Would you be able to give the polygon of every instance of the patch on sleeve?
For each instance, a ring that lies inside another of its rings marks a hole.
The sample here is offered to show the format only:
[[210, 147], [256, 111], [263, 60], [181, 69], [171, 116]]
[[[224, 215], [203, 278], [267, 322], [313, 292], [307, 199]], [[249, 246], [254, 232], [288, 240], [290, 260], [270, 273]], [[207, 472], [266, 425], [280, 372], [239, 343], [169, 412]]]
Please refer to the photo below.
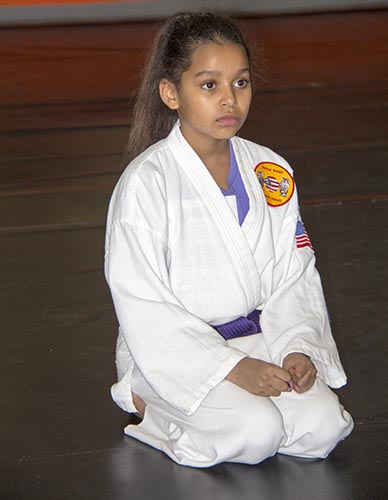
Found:
[[296, 247], [300, 249], [303, 248], [308, 247], [312, 249], [313, 251], [313, 247], [311, 242], [304, 225], [302, 221], [298, 220], [297, 222], [295, 238], [296, 238]]
[[294, 180], [290, 173], [283, 167], [277, 164], [270, 162], [260, 162], [255, 168], [255, 172], [263, 189], [266, 200], [269, 206], [278, 207], [286, 204], [291, 198], [294, 192], [295, 186]]

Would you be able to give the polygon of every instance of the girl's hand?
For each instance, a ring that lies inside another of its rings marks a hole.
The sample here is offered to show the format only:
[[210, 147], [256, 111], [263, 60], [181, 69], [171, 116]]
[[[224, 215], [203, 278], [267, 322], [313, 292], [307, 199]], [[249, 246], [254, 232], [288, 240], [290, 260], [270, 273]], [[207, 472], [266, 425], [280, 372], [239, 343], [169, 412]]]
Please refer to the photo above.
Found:
[[292, 380], [292, 388], [298, 393], [304, 393], [312, 387], [315, 381], [317, 372], [315, 366], [307, 355], [300, 353], [292, 353], [287, 355], [283, 362], [283, 368], [287, 370], [291, 374]]
[[291, 390], [289, 383], [291, 382], [291, 375], [287, 370], [273, 364], [253, 358], [246, 357], [241, 360], [231, 371], [226, 377], [227, 380], [235, 384], [253, 394], [259, 396], [269, 397], [278, 396], [283, 392], [287, 392]]

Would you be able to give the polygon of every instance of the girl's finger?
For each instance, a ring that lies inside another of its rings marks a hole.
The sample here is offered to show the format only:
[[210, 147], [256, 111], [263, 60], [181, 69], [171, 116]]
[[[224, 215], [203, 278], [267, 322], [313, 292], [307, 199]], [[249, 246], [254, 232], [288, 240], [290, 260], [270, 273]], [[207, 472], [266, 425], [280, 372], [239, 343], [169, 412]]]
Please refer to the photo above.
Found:
[[295, 383], [295, 390], [298, 392], [305, 392], [311, 388], [315, 381], [316, 377], [316, 373], [314, 373], [314, 371], [309, 372], [305, 374], [302, 378]]

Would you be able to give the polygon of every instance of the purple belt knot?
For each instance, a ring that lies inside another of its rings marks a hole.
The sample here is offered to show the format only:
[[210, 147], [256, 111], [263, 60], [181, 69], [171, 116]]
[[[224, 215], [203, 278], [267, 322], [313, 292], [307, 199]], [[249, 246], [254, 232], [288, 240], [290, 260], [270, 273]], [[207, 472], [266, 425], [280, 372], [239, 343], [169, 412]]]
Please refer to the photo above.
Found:
[[213, 328], [226, 340], [230, 340], [236, 338], [243, 337], [262, 332], [260, 325], [260, 317], [261, 311], [255, 310], [246, 317], [240, 317], [230, 322], [219, 325], [213, 325]]

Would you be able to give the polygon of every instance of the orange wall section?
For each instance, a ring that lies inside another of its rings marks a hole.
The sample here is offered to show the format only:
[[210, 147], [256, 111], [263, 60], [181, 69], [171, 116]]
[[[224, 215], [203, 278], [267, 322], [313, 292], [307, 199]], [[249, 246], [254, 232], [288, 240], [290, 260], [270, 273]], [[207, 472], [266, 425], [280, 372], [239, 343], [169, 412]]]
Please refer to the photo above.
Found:
[[[22, 6], [29, 5], [33, 6], [44, 5], [73, 4], [98, 3], [133, 3], [139, 0], [0, 0], [0, 6]], [[158, 2], [158, 0], [154, 0], [152, 1]]]

